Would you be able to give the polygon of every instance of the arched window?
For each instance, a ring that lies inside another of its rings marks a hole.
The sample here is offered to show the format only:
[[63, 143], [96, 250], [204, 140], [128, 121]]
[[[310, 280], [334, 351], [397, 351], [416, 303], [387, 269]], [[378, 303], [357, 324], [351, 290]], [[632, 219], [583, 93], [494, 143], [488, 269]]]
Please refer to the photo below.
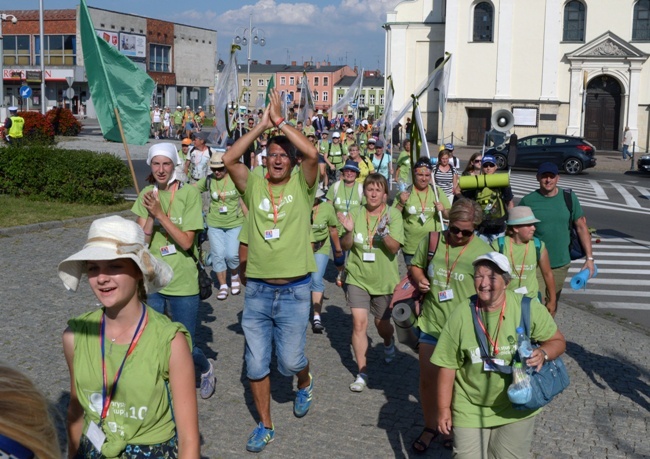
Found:
[[585, 38], [585, 9], [584, 4], [579, 1], [574, 0], [569, 2], [565, 5], [564, 14], [563, 41], [572, 42], [584, 42]]
[[650, 0], [640, 0], [634, 5], [633, 27], [632, 40], [650, 40]]
[[476, 5], [474, 9], [473, 38], [473, 42], [493, 42], [493, 29], [494, 11], [492, 5], [488, 2], [481, 2]]

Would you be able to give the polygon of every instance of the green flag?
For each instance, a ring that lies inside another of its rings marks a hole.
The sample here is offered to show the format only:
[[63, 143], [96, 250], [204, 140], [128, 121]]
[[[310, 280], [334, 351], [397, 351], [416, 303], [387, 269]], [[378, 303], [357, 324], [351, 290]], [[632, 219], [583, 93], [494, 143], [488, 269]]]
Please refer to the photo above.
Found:
[[274, 76], [272, 75], [269, 81], [269, 83], [266, 92], [265, 98], [265, 102], [264, 107], [268, 106], [270, 103], [270, 95], [271, 91], [275, 88]]
[[91, 99], [96, 111], [104, 138], [111, 141], [122, 142], [115, 111], [116, 107], [119, 114], [126, 142], [130, 144], [143, 145], [147, 143], [149, 137], [151, 121], [149, 109], [152, 95], [155, 88], [155, 82], [129, 59], [96, 34], [85, 0], [81, 0], [80, 9], [80, 31], [82, 44], [84, 65], [89, 84]]

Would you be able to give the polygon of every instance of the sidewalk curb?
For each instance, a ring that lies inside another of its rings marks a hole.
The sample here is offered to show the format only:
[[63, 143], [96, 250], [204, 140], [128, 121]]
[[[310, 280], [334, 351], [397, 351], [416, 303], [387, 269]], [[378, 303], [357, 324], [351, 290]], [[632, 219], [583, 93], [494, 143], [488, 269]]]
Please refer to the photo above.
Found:
[[0, 228], [0, 237], [10, 237], [20, 235], [26, 233], [30, 233], [53, 229], [77, 225], [93, 221], [99, 218], [107, 217], [113, 215], [118, 215], [127, 218], [130, 216], [134, 216], [130, 210], [125, 210], [123, 211], [96, 215], [92, 216], [80, 217], [64, 220], [59, 220], [43, 222], [26, 225], [4, 228]]

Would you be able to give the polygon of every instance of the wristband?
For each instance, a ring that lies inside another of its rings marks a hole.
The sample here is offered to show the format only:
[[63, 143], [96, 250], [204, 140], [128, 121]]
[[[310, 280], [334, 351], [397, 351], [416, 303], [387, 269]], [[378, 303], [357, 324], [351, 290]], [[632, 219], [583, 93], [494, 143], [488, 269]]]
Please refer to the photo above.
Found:
[[586, 259], [589, 261], [594, 261], [594, 258], [592, 257], [587, 257]]
[[282, 118], [280, 118], [274, 122], [274, 125], [279, 128], [282, 123], [284, 122], [284, 118], [280, 117]]
[[278, 129], [281, 130], [283, 126], [284, 126], [288, 123], [284, 120], [282, 120], [277, 126]]

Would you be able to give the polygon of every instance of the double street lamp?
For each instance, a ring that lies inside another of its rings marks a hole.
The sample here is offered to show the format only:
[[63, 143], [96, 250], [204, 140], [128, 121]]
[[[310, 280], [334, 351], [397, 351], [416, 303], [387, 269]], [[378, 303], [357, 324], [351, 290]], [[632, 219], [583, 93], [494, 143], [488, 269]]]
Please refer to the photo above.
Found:
[[4, 58], [3, 51], [4, 47], [2, 29], [2, 23], [5, 21], [10, 20], [14, 25], [19, 21], [15, 16], [10, 14], [0, 13], [0, 107], [4, 107], [4, 79], [3, 62]]
[[[247, 106], [250, 106], [252, 93], [251, 88], [252, 84], [250, 78], [251, 54], [253, 45], [257, 45], [264, 47], [266, 43], [265, 34], [264, 30], [257, 27], [252, 27], [252, 13], [249, 17], [249, 28], [238, 27], [235, 32], [235, 37], [233, 40], [236, 45], [248, 46], [247, 55], [247, 75], [248, 97]], [[237, 32], [242, 29], [241, 37]]]

